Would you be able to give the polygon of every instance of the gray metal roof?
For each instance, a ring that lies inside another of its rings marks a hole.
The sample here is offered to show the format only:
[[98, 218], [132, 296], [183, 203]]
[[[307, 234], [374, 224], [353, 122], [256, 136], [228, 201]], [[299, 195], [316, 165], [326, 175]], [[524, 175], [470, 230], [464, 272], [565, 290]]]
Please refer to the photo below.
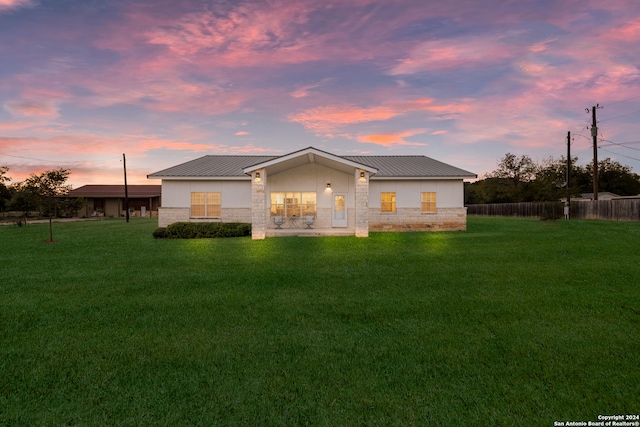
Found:
[[277, 158], [277, 156], [241, 155], [237, 156], [233, 155], [207, 155], [200, 158], [177, 165], [148, 175], [148, 178], [183, 177], [247, 177], [243, 170], [253, 165]]
[[467, 171], [425, 156], [415, 155], [408, 155], [406, 156], [343, 156], [344, 158], [376, 168], [379, 171], [371, 178], [394, 177], [452, 177], [475, 178], [476, 174]]
[[[342, 158], [346, 161], [358, 163], [379, 170], [371, 179], [382, 178], [434, 178], [439, 177], [476, 178], [475, 174], [425, 156], [414, 155], [404, 156], [333, 156]], [[253, 166], [288, 156], [281, 156], [242, 155], [238, 156], [230, 155], [209, 155], [150, 174], [147, 178], [232, 178], [236, 177], [248, 178], [244, 170]]]

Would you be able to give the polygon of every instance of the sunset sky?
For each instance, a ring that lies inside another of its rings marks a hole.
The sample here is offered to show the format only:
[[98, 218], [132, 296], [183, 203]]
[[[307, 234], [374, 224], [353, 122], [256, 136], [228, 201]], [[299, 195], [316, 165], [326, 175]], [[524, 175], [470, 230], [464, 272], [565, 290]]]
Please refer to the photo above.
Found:
[[592, 159], [589, 109], [599, 103], [599, 159], [610, 157], [640, 173], [640, 2], [636, 0], [447, 0], [0, 0], [0, 165], [9, 167], [8, 176], [18, 182], [31, 174], [61, 167], [70, 169], [73, 188], [88, 184], [122, 184], [123, 176], [122, 154], [126, 153], [128, 184], [160, 184], [145, 175], [208, 154], [283, 154], [311, 146], [340, 155], [375, 154], [393, 155], [422, 154], [481, 175], [496, 168], [497, 160], [506, 153], [527, 154], [537, 161], [566, 154], [567, 131], [575, 135], [571, 150], [584, 165]]

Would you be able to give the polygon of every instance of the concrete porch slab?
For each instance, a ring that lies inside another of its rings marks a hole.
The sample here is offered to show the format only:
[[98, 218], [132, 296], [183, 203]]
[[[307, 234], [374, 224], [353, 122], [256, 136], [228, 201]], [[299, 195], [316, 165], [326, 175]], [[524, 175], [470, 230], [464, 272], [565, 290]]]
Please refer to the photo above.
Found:
[[337, 228], [310, 228], [312, 229], [302, 228], [298, 229], [294, 228], [285, 228], [281, 229], [266, 229], [266, 237], [300, 236], [301, 237], [331, 236], [355, 236], [355, 230], [351, 229]]

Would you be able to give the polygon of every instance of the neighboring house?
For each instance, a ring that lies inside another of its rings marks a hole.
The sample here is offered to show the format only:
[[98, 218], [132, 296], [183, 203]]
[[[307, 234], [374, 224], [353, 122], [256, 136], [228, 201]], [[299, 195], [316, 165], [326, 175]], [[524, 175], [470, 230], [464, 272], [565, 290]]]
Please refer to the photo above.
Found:
[[[610, 192], [598, 192], [598, 200], [611, 200], [616, 199], [622, 197], [618, 195]], [[590, 193], [582, 193], [580, 197], [572, 197], [572, 201], [594, 200], [594, 192]], [[562, 201], [566, 202], [566, 198], [563, 198]]]
[[[86, 185], [73, 190], [68, 193], [68, 197], [84, 198], [86, 201], [85, 205], [80, 212], [81, 216], [90, 217], [105, 216], [110, 217], [122, 217], [126, 216], [125, 207], [125, 185]], [[161, 185], [127, 185], [127, 197], [130, 215], [136, 217], [156, 217], [160, 205]]]
[[348, 234], [365, 237], [372, 231], [431, 230], [466, 230], [466, 209], [464, 205], [463, 180], [478, 177], [472, 173], [421, 155], [401, 156], [339, 156], [310, 147], [281, 156], [250, 155], [246, 156], [209, 155], [148, 175], [149, 179], [162, 179], [162, 205], [159, 209], [159, 226], [163, 227], [175, 222], [215, 221], [228, 222], [246, 222], [252, 224], [252, 238], [257, 239], [284, 234]]

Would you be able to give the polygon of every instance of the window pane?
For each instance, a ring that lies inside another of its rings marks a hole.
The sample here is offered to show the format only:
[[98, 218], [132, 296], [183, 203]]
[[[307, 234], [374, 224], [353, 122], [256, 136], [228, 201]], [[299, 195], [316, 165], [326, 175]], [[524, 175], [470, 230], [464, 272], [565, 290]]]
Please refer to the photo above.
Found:
[[191, 217], [200, 217], [205, 215], [205, 204], [204, 206], [205, 198], [205, 193], [201, 192], [191, 192]]
[[200, 217], [205, 216], [205, 206], [203, 205], [192, 205], [191, 208], [191, 216], [194, 217]]
[[295, 193], [287, 192], [285, 198], [285, 210], [286, 216], [292, 217], [293, 216], [301, 216], [300, 201], [300, 193]]
[[302, 215], [311, 215], [316, 216], [316, 192], [305, 192], [301, 194], [302, 206]]
[[206, 195], [206, 217], [221, 217], [221, 192], [207, 192]]
[[343, 220], [346, 218], [345, 203], [345, 199], [344, 195], [334, 195], [334, 219], [339, 220]]
[[221, 217], [221, 192], [191, 192], [191, 217]]
[[271, 192], [270, 195], [271, 204], [270, 211], [271, 216], [284, 216], [284, 203], [285, 193], [279, 192]]
[[381, 212], [396, 212], [396, 192], [381, 192]]
[[201, 192], [192, 192], [191, 195], [191, 204], [204, 205], [205, 197], [205, 193]]
[[219, 205], [207, 205], [207, 217], [220, 217], [221, 215], [221, 206]]
[[221, 201], [221, 196], [219, 192], [210, 192], [208, 193], [207, 194], [207, 205], [220, 205]]
[[423, 192], [422, 195], [422, 212], [429, 212], [431, 213], [436, 212], [436, 193], [434, 192]]

